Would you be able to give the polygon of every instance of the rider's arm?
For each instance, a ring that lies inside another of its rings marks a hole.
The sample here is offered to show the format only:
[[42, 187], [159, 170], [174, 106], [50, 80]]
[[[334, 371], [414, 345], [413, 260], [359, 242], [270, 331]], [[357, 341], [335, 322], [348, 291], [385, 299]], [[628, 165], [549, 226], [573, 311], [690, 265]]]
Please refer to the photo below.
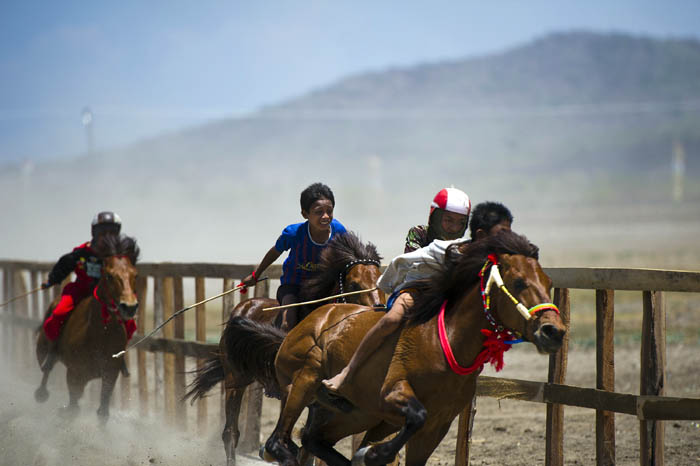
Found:
[[260, 277], [263, 272], [276, 260], [279, 258], [282, 253], [273, 246], [265, 255], [253, 274], [250, 274], [241, 281], [247, 286], [253, 286]]
[[62, 282], [74, 270], [79, 259], [79, 254], [77, 251], [73, 251], [62, 256], [54, 266], [48, 276], [48, 281], [44, 284], [48, 287]]

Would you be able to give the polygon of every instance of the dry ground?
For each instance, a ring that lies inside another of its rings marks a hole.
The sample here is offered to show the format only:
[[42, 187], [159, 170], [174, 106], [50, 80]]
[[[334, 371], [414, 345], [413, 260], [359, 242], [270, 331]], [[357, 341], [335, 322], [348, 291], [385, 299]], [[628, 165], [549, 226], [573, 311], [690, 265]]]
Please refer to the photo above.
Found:
[[[498, 465], [521, 466], [544, 465], [545, 429], [545, 404], [510, 400], [500, 400], [479, 397], [473, 431], [470, 460], [472, 465]], [[564, 465], [595, 465], [595, 411], [581, 408], [567, 407], [565, 411], [564, 444]], [[700, 378], [695, 371], [700, 361], [700, 349], [697, 345], [673, 344], [668, 347], [667, 396], [700, 398]], [[676, 466], [700, 465], [700, 420], [694, 421], [665, 421], [665, 464]], [[497, 374], [489, 368], [484, 371], [484, 375], [496, 375], [511, 378], [546, 381], [548, 357], [537, 354], [533, 347], [520, 345], [506, 354], [506, 368]], [[633, 416], [618, 414], [616, 418], [616, 465], [639, 465], [639, 421]], [[616, 391], [626, 393], [639, 393], [640, 352], [638, 345], [627, 344], [616, 347]], [[595, 350], [588, 348], [571, 348], [567, 384], [595, 388]], [[429, 461], [430, 465], [454, 465], [458, 426], [456, 422]], [[266, 400], [263, 415], [263, 438], [270, 433], [278, 416], [278, 402]], [[349, 442], [344, 442], [338, 447], [344, 454], [349, 455]]]

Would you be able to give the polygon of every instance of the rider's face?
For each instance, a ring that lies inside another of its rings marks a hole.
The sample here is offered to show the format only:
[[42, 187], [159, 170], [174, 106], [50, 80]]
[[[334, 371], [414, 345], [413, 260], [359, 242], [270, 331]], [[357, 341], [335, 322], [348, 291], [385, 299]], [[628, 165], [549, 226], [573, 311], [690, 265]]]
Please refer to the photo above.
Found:
[[311, 205], [308, 211], [302, 211], [302, 216], [309, 221], [309, 227], [312, 234], [317, 233], [330, 233], [333, 216], [334, 207], [332, 202], [327, 199], [319, 199]]
[[489, 235], [493, 235], [501, 231], [510, 231], [511, 229], [511, 222], [507, 221], [508, 220], [504, 220], [499, 223], [495, 225], [490, 229], [488, 233]]
[[454, 235], [459, 233], [463, 231], [466, 227], [467, 220], [467, 216], [452, 212], [446, 211], [442, 213], [441, 224], [442, 230], [450, 235]]

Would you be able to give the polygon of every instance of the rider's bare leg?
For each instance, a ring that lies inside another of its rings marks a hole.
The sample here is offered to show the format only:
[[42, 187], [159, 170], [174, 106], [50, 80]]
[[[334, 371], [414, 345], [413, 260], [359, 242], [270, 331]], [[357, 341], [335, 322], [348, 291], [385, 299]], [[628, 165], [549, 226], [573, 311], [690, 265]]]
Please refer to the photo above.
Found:
[[413, 299], [408, 292], [400, 294], [389, 311], [375, 324], [365, 336], [356, 350], [347, 366], [339, 373], [333, 377], [322, 382], [328, 390], [342, 394], [346, 386], [350, 385], [355, 374], [358, 368], [362, 366], [369, 356], [376, 351], [383, 341], [400, 327], [405, 310], [413, 304]]
[[[298, 308], [294, 307], [283, 310], [283, 319], [281, 329], [288, 333], [298, 322]], [[286, 294], [282, 299], [281, 305], [285, 305], [292, 304], [298, 302], [297, 296], [290, 294]]]

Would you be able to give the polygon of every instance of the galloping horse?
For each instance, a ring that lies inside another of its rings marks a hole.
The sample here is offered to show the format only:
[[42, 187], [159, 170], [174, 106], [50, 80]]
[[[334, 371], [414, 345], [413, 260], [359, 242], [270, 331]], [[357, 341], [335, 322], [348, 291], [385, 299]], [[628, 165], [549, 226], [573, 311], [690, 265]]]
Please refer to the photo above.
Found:
[[[292, 428], [305, 407], [309, 406], [309, 417], [302, 436], [303, 448], [332, 466], [346, 466], [352, 463], [333, 448], [337, 441], [352, 434], [367, 431], [352, 464], [382, 465], [392, 461], [402, 446], [406, 445], [406, 464], [411, 466], [424, 464], [447, 432], [453, 420], [474, 397], [477, 377], [485, 363], [491, 362], [498, 369], [503, 363], [503, 353], [517, 337], [535, 344], [540, 352], [553, 353], [559, 349], [566, 330], [554, 305], [550, 303], [551, 281], [537, 263], [538, 249], [523, 237], [511, 232], [503, 232], [479, 241], [452, 246], [448, 251], [444, 270], [437, 271], [433, 277], [417, 284], [415, 304], [407, 313], [404, 327], [392, 338], [388, 338], [359, 371], [347, 393], [345, 405], [330, 403], [321, 381], [339, 372], [347, 363], [365, 333], [380, 318], [381, 313], [362, 306], [347, 304], [327, 304], [314, 311], [282, 340], [263, 326], [243, 319], [231, 320], [228, 325], [237, 337], [228, 353], [246, 345], [246, 340], [256, 341], [268, 355], [258, 355], [264, 369], [275, 358], [274, 368], [283, 396], [283, 407], [275, 429], [265, 445], [264, 455], [286, 466], [297, 465], [298, 448], [291, 439]], [[367, 447], [368, 442], [377, 442], [398, 431], [395, 438]]]
[[[227, 353], [230, 338], [235, 338], [226, 326], [221, 336], [218, 355], [210, 358], [200, 370], [196, 371], [198, 375], [189, 386], [185, 399], [191, 397], [193, 403], [204, 395], [219, 382], [224, 379], [226, 423], [222, 434], [228, 466], [235, 465], [235, 452], [239, 439], [238, 419], [243, 395], [246, 387], [256, 380], [263, 385], [268, 396], [280, 398], [274, 372], [252, 372], [246, 369], [247, 360], [256, 358], [260, 348], [253, 346], [243, 352]], [[301, 301], [312, 300], [340, 293], [374, 288], [380, 273], [381, 257], [372, 243], [363, 244], [353, 232], [335, 236], [323, 251], [320, 258], [318, 273], [303, 284], [300, 296]], [[278, 306], [276, 299], [264, 298], [251, 298], [236, 305], [230, 314], [230, 318], [244, 318], [263, 324], [268, 324], [281, 339], [285, 336], [284, 332], [278, 328], [281, 322], [282, 310], [262, 311], [267, 307]], [[370, 307], [381, 306], [385, 300], [383, 292], [376, 290], [372, 292], [355, 295], [349, 298], [352, 302]], [[299, 315], [300, 322], [309, 313], [309, 309], [301, 308]], [[229, 362], [234, 359], [240, 361], [235, 370]]]
[[[125, 348], [127, 341], [126, 321], [133, 319], [139, 304], [134, 291], [137, 272], [135, 265], [140, 251], [134, 239], [126, 236], [106, 235], [100, 239], [95, 248], [103, 262], [101, 277], [92, 296], [79, 302], [64, 325], [58, 343], [58, 356], [67, 368], [67, 381], [69, 392], [69, 404], [66, 408], [69, 413], [77, 413], [79, 400], [88, 381], [97, 378], [101, 378], [101, 388], [100, 405], [96, 413], [105, 422], [109, 416], [109, 404], [116, 380], [124, 362], [111, 356]], [[43, 329], [39, 326], [37, 338], [36, 353], [40, 367], [45, 358], [48, 345]], [[35, 392], [36, 401], [43, 402], [50, 396], [45, 386], [51, 369], [44, 370], [41, 384]], [[45, 318], [49, 316], [52, 310], [50, 306]]]

